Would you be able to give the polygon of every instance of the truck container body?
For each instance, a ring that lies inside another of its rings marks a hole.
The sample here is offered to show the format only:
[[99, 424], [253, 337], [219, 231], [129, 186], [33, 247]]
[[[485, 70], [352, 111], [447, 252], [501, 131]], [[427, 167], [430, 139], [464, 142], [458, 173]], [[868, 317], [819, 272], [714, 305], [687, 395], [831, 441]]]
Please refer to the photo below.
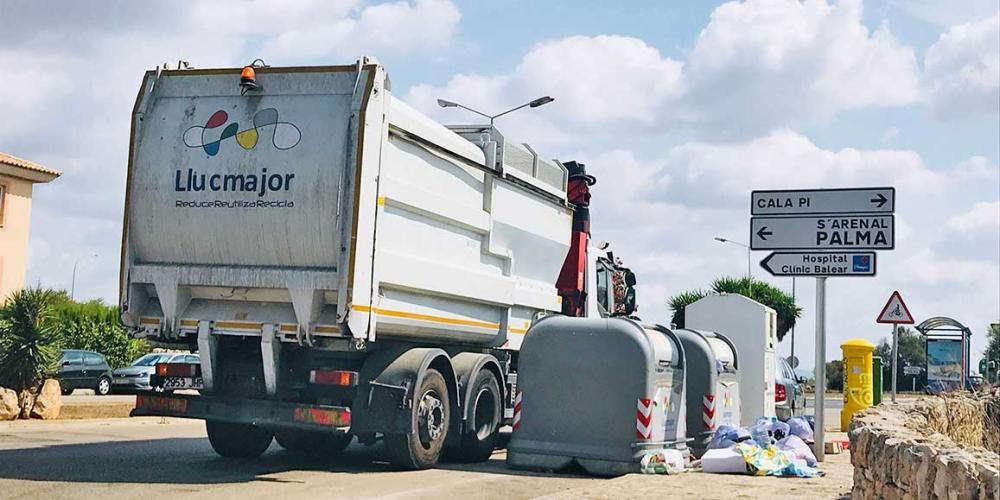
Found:
[[385, 71], [375, 63], [355, 66], [256, 69], [263, 92], [242, 96], [231, 69], [148, 72], [135, 107], [126, 200], [121, 303], [124, 323], [159, 341], [190, 343], [205, 326], [211, 335], [259, 335], [273, 327], [277, 341], [331, 348], [339, 338], [368, 343], [383, 339], [517, 349], [531, 319], [539, 312], [560, 310], [560, 299], [553, 286], [568, 249], [572, 212], [566, 203], [566, 170], [560, 163], [543, 160], [523, 145], [509, 143], [492, 127], [445, 128], [391, 96]]
[[199, 350], [199, 364], [158, 364], [152, 386], [202, 388], [200, 395], [140, 394], [133, 414], [205, 419], [210, 444], [223, 457], [255, 457], [275, 439], [288, 450], [336, 453], [356, 438], [369, 445], [382, 435], [390, 461], [407, 469], [433, 466], [444, 451], [461, 460], [486, 460], [499, 441], [499, 427], [514, 416], [518, 349], [532, 321], [551, 313], [599, 317], [633, 313], [635, 275], [617, 264], [607, 246], [589, 247], [589, 186], [596, 182], [581, 163], [543, 160], [529, 146], [509, 140], [490, 124], [444, 127], [391, 96], [390, 81], [381, 66], [367, 57], [350, 66], [152, 71], [145, 75], [133, 112], [123, 232], [120, 303], [123, 321], [136, 336]]

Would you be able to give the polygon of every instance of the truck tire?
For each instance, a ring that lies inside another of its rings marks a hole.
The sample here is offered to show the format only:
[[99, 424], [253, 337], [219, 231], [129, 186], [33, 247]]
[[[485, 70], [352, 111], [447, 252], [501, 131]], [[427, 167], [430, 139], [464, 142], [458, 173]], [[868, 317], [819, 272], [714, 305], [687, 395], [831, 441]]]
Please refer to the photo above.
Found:
[[273, 436], [272, 431], [252, 425], [229, 423], [207, 420], [206, 427], [208, 438], [213, 449], [221, 456], [229, 458], [255, 458], [259, 456], [270, 446]]
[[410, 434], [386, 434], [384, 440], [386, 452], [391, 463], [399, 468], [411, 470], [433, 467], [437, 462], [448, 434], [451, 412], [449, 393], [444, 377], [436, 369], [427, 369], [420, 385], [414, 393], [413, 410], [416, 414], [416, 428]]
[[502, 415], [503, 399], [496, 376], [489, 370], [483, 368], [477, 374], [471, 386], [470, 397], [467, 403], [467, 419], [464, 431], [457, 442], [457, 447], [449, 451], [448, 456], [460, 461], [471, 462], [479, 462], [488, 460], [497, 446]]
[[353, 438], [352, 434], [342, 434], [293, 430], [279, 430], [274, 433], [275, 441], [288, 451], [317, 456], [331, 456], [339, 454], [350, 444]]

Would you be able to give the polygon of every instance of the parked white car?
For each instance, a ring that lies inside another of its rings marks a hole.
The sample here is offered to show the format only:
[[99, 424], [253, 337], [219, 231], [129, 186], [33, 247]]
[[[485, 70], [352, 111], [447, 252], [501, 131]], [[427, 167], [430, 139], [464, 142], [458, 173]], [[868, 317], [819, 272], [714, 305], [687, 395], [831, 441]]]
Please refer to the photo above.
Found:
[[164, 390], [159, 387], [153, 387], [150, 382], [150, 377], [154, 372], [157, 363], [200, 363], [199, 354], [181, 353], [151, 353], [136, 359], [130, 366], [113, 370], [112, 390], [118, 392], [150, 390]]

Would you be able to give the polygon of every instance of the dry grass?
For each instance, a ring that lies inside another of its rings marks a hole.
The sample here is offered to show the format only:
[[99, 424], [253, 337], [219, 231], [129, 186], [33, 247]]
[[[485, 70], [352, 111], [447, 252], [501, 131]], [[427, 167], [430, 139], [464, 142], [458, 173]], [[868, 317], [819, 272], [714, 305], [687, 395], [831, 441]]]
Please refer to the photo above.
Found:
[[912, 416], [917, 417], [910, 420], [910, 425], [925, 434], [938, 433], [947, 436], [957, 444], [968, 447], [979, 447], [1000, 453], [1000, 390], [985, 394], [971, 394], [960, 392], [946, 394], [933, 398], [923, 399], [917, 402], [911, 411]]

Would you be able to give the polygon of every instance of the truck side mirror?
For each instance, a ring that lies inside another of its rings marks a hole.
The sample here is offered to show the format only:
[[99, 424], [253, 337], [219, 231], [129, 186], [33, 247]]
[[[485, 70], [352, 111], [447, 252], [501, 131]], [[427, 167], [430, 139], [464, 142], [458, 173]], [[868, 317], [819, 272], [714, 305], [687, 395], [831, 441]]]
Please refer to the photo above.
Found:
[[630, 284], [627, 289], [625, 294], [623, 306], [624, 312], [626, 316], [631, 316], [635, 312], [637, 308], [636, 303], [636, 293], [634, 288]]
[[625, 269], [624, 272], [625, 283], [630, 287], [636, 286], [636, 278], [635, 273], [628, 269]]

